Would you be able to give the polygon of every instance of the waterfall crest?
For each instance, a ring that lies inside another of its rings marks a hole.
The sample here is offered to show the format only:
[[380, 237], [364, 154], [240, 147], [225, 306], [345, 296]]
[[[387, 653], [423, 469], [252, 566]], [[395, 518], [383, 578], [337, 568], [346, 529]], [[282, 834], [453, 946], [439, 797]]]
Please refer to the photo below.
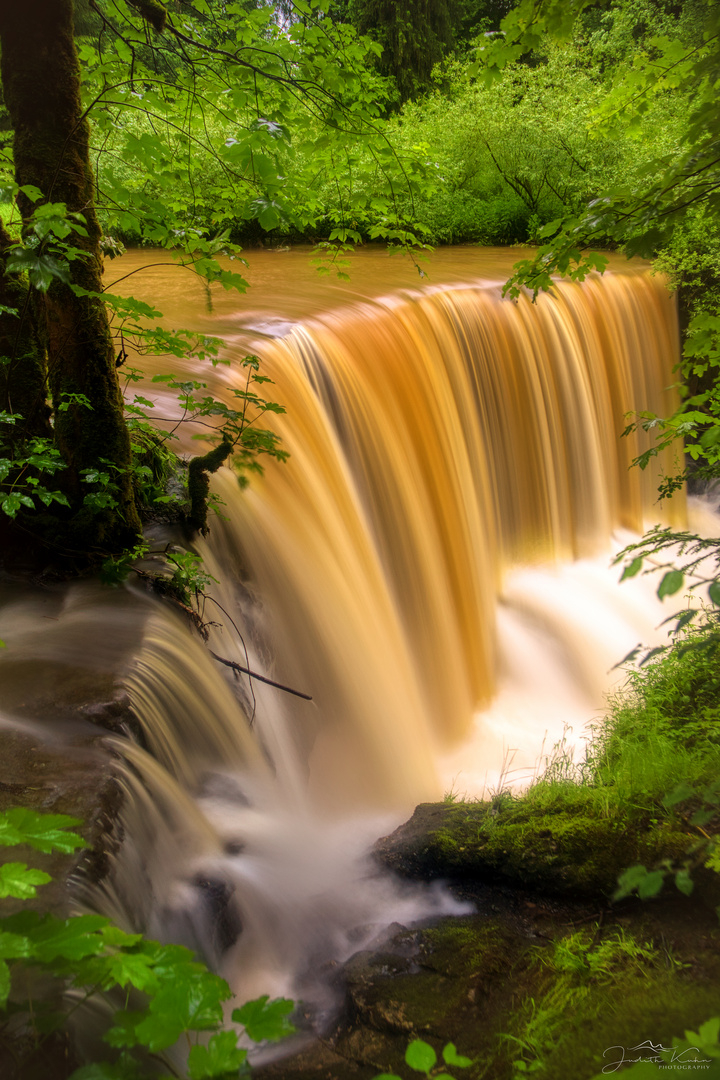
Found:
[[[275, 425], [292, 457], [286, 465], [270, 464], [264, 477], [240, 497], [222, 488], [233, 509], [225, 543], [240, 550], [272, 617], [281, 677], [312, 692], [321, 720], [314, 751], [316, 770], [344, 798], [402, 802], [432, 795], [435, 754], [467, 735], [474, 712], [494, 697], [497, 668], [496, 602], [509, 568], [578, 559], [606, 551], [614, 529], [636, 530], [662, 516], [655, 503], [658, 474], [673, 462], [659, 459], [645, 472], [628, 466], [646, 444], [643, 433], [620, 439], [626, 414], [648, 409], [665, 416], [673, 407], [672, 368], [678, 350], [675, 306], [662, 281], [645, 272], [592, 278], [581, 287], [563, 282], [536, 303], [502, 301], [496, 284], [434, 289], [344, 307], [299, 325], [281, 339], [256, 346], [287, 413]], [[667, 521], [682, 521], [681, 498], [665, 513]]]

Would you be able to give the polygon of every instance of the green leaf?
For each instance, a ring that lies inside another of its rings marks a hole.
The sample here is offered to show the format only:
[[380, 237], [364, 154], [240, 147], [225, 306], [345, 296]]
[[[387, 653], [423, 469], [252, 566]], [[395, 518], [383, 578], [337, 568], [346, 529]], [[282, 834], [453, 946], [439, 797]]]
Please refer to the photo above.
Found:
[[33, 508], [34, 506], [33, 500], [27, 496], [15, 493], [11, 493], [4, 496], [0, 496], [0, 507], [6, 515], [13, 519], [15, 518], [20, 508], [24, 505]]
[[233, 1010], [232, 1017], [234, 1022], [242, 1024], [253, 1041], [277, 1041], [291, 1034], [296, 1030], [294, 1026], [287, 1018], [294, 1008], [294, 1002], [288, 999], [280, 998], [270, 1001], [268, 994], [246, 1003], [240, 1008]]
[[695, 788], [684, 781], [678, 785], [662, 799], [662, 805], [669, 809], [695, 796], [696, 792]]
[[207, 1046], [196, 1045], [191, 1048], [188, 1057], [188, 1069], [190, 1080], [206, 1080], [210, 1078], [222, 1076], [228, 1073], [237, 1073], [247, 1059], [247, 1051], [237, 1047], [237, 1035], [230, 1031], [223, 1031], [211, 1037]]
[[708, 594], [709, 598], [714, 605], [720, 607], [720, 581], [715, 580], [711, 583], [708, 589]]
[[429, 1074], [437, 1062], [437, 1055], [433, 1048], [423, 1040], [417, 1039], [411, 1042], [406, 1049], [405, 1058], [406, 1064], [415, 1071], [422, 1072]]
[[142, 954], [120, 952], [106, 959], [106, 967], [108, 976], [122, 987], [130, 984], [141, 990], [147, 990], [158, 985], [158, 980], [154, 970], [154, 963], [152, 959]]
[[621, 576], [621, 581], [631, 578], [637, 575], [641, 569], [644, 561], [642, 555], [634, 559], [625, 567]]
[[104, 948], [103, 940], [98, 931], [108, 924], [106, 917], [93, 915], [80, 915], [64, 920], [57, 919], [51, 916], [46, 916], [32, 933], [32, 939], [37, 959], [44, 963], [50, 963], [56, 959], [77, 960], [100, 953]]
[[618, 876], [618, 887], [612, 897], [613, 901], [617, 901], [629, 896], [636, 890], [641, 897], [646, 898], [659, 892], [662, 887], [664, 876], [662, 871], [649, 871], [645, 866], [640, 864], [629, 868]]
[[84, 839], [76, 833], [63, 831], [70, 827], [82, 824], [80, 819], [60, 814], [43, 814], [24, 807], [17, 807], [0, 813], [0, 845], [11, 846], [24, 843], [44, 853], [49, 853], [54, 850], [69, 853], [84, 845]]
[[129, 933], [112, 924], [108, 924], [102, 931], [103, 938], [106, 944], [112, 947], [132, 947], [143, 941], [143, 935], [138, 933], [137, 934]]
[[25, 899], [36, 896], [37, 892], [37, 886], [45, 884], [51, 881], [51, 876], [43, 871], [36, 869], [28, 869], [26, 863], [18, 862], [11, 862], [0, 865], [0, 898], [11, 897]]
[[657, 597], [662, 600], [665, 596], [672, 595], [679, 591], [682, 587], [684, 582], [684, 575], [682, 571], [676, 570], [671, 570], [665, 574], [657, 590]]
[[720, 1039], [720, 1018], [714, 1016], [700, 1026], [697, 1033], [699, 1042], [703, 1047], [707, 1046], [712, 1047], [717, 1045]]
[[[176, 1041], [185, 1030], [215, 1030], [223, 1021], [222, 1002], [231, 996], [231, 991], [224, 980], [206, 971], [202, 965], [172, 962], [167, 974], [167, 982], [151, 1001], [147, 1015], [136, 1025], [134, 1033], [137, 1040], [154, 1052], [166, 1048]], [[163, 974], [158, 964], [154, 969], [158, 975]], [[169, 956], [178, 955], [181, 959], [185, 953], [177, 954], [170, 952]]]
[[443, 1060], [448, 1065], [463, 1068], [470, 1067], [473, 1063], [472, 1059], [458, 1054], [454, 1043], [448, 1043], [444, 1048], [442, 1052]]
[[29, 937], [23, 934], [17, 934], [4, 931], [0, 931], [0, 957], [7, 959], [27, 958], [33, 955], [33, 947], [32, 942]]
[[649, 872], [639, 883], [637, 888], [638, 894], [641, 899], [648, 899], [654, 897], [661, 891], [664, 880], [664, 872], [657, 870]]
[[684, 894], [688, 896], [693, 892], [694, 884], [687, 869], [681, 869], [676, 872], [675, 877], [675, 883], [678, 889]]
[[38, 254], [36, 250], [29, 248], [16, 248], [7, 259], [6, 268], [9, 273], [21, 273], [26, 272], [32, 286], [41, 291], [47, 291], [53, 280], [57, 279], [66, 284], [70, 282], [68, 264], [48, 254]]

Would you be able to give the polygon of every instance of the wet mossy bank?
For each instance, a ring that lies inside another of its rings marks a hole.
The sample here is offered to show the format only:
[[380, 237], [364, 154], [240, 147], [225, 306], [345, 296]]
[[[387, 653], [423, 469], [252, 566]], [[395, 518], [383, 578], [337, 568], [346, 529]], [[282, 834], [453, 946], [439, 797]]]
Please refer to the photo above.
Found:
[[[378, 861], [401, 876], [424, 880], [439, 878], [510, 884], [552, 895], [579, 898], [609, 898], [615, 890], [620, 872], [638, 863], [649, 865], [682, 857], [688, 846], [688, 833], [673, 820], [638, 816], [632, 817], [618, 806], [608, 805], [602, 815], [596, 801], [587, 797], [587, 789], [569, 785], [539, 807], [535, 800], [502, 795], [489, 802], [421, 804], [407, 823], [375, 845], [374, 854]], [[720, 879], [717, 874], [700, 874], [699, 886], [708, 901], [720, 902]]]
[[[343, 1012], [333, 1028], [294, 1057], [257, 1070], [256, 1080], [368, 1080], [386, 1072], [405, 1079], [415, 1075], [403, 1061], [408, 1042], [420, 1037], [440, 1052], [449, 1041], [474, 1061], [472, 1067], [446, 1071], [473, 1080], [517, 1080], [529, 1072], [548, 1080], [592, 1080], [645, 1040], [668, 1047], [685, 1032], [720, 1014], [720, 928], [708, 880], [689, 898], [669, 889], [654, 901], [610, 902], [618, 874], [633, 862], [675, 857], [687, 847], [687, 835], [668, 823], [589, 818], [558, 807], [554, 814], [533, 815], [522, 799], [505, 798], [486, 803], [422, 804], [407, 824], [376, 844], [375, 858], [409, 880], [442, 879], [457, 896], [475, 903], [476, 914], [440, 920], [421, 928], [395, 928], [379, 951], [357, 953], [337, 975], [338, 992], [345, 998]], [[677, 1075], [667, 1068], [656, 1075]]]
[[387, 1071], [402, 1078], [413, 1076], [403, 1061], [408, 1042], [421, 1037], [440, 1053], [449, 1041], [474, 1061], [472, 1067], [451, 1073], [473, 1080], [514, 1080], [529, 1069], [547, 1080], [591, 1080], [613, 1059], [609, 1047], [635, 1047], [646, 1039], [668, 1046], [688, 1028], [696, 1029], [717, 1010], [720, 975], [720, 936], [712, 919], [694, 920], [692, 936], [682, 929], [683, 918], [667, 909], [603, 919], [600, 912], [590, 919], [582, 908], [491, 894], [477, 915], [443, 920], [432, 928], [397, 931], [381, 953], [358, 953], [345, 967], [346, 1005], [344, 1017], [326, 1036], [295, 1057], [258, 1070], [255, 1080], [368, 1080]]

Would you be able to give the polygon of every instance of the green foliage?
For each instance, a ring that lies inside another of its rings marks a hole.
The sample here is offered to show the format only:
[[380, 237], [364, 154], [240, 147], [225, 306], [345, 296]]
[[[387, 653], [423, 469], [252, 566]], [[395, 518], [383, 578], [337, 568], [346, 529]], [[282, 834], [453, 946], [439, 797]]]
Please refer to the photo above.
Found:
[[288, 999], [276, 999], [272, 1002], [266, 995], [258, 999], [248, 1002], [240, 1008], [233, 1011], [232, 1016], [233, 1021], [243, 1025], [251, 1039], [256, 1042], [267, 1041], [278, 1041], [293, 1033], [295, 1028], [288, 1018], [294, 1007], [294, 1003]]
[[[282, 27], [271, 5], [236, 4], [210, 13], [201, 5], [185, 5], [180, 18], [171, 10], [165, 32], [148, 38], [141, 20], [127, 8], [102, 6], [104, 29], [101, 51], [89, 36], [79, 46], [91, 119], [99, 136], [97, 170], [106, 229], [110, 234], [169, 248], [208, 280], [235, 287], [239, 284], [217, 260], [219, 250], [238, 255], [228, 236], [271, 230], [319, 235], [350, 226], [356, 216], [402, 228], [396, 196], [423, 183], [423, 168], [411, 156], [399, 154], [389, 142], [380, 119], [390, 87], [367, 67], [379, 50], [368, 38], [360, 38], [349, 24], [332, 25], [319, 4], [295, 4], [289, 25]], [[195, 257], [204, 243], [216, 245], [203, 260]], [[331, 202], [321, 199], [324, 191], [333, 191]]]
[[[264, 385], [273, 383], [270, 378], [259, 373], [260, 363], [258, 356], [250, 355], [241, 360], [244, 383], [241, 387], [229, 387], [228, 391], [237, 404], [232, 406], [211, 396], [198, 396], [198, 391], [206, 389], [207, 384], [198, 380], [181, 380], [172, 375], [155, 375], [152, 382], [166, 384], [172, 389], [178, 391], [178, 400], [181, 410], [179, 423], [193, 422], [209, 429], [216, 444], [229, 444], [241, 481], [247, 483], [247, 472], [263, 473], [259, 457], [267, 455], [284, 462], [289, 455], [279, 447], [279, 438], [275, 432], [257, 426], [259, 419], [267, 413], [284, 414], [285, 407], [262, 396], [256, 391]], [[207, 439], [205, 434], [196, 437]]]
[[[415, 1072], [421, 1073], [434, 1080], [454, 1080], [445, 1070], [445, 1066], [455, 1068], [469, 1068], [473, 1063], [472, 1059], [458, 1054], [455, 1045], [451, 1043], [446, 1044], [442, 1051], [443, 1065], [438, 1065], [438, 1058], [435, 1049], [428, 1043], [421, 1039], [414, 1039], [408, 1044], [405, 1054], [405, 1063]], [[375, 1076], [374, 1080], [402, 1080], [396, 1074], [385, 1073]]]
[[660, 967], [660, 959], [655, 949], [620, 929], [601, 937], [600, 926], [593, 930], [577, 931], [555, 941], [550, 949], [540, 948], [534, 950], [533, 962], [545, 968], [552, 980], [542, 997], [526, 999], [518, 1014], [518, 1022], [515, 1033], [502, 1035], [511, 1053], [512, 1079], [516, 1080], [530, 1074], [553, 1075], [547, 1059], [577, 1034], [567, 1023], [568, 1016], [589, 1021], [599, 1006], [598, 987], [621, 993], [621, 987], [640, 977], [645, 979], [647, 970]]
[[172, 571], [171, 576], [165, 587], [167, 591], [176, 596], [182, 603], [189, 605], [191, 599], [209, 585], [217, 580], [204, 570], [201, 557], [189, 552], [167, 552], [166, 557], [168, 565]]
[[64, 506], [68, 505], [67, 496], [61, 491], [47, 486], [47, 481], [66, 468], [60, 453], [50, 440], [39, 436], [27, 438], [13, 430], [24, 419], [17, 414], [2, 412], [0, 416], [0, 451], [12, 456], [0, 456], [0, 511], [13, 520], [23, 508], [36, 510], [41, 506], [49, 507], [53, 503]]
[[[437, 73], [434, 93], [415, 103], [407, 103], [396, 125], [403, 145], [424, 154], [433, 185], [417, 195], [416, 204], [430, 242], [541, 243], [542, 253], [517, 265], [522, 279], [535, 272], [534, 289], [549, 287], [557, 268], [581, 281], [590, 270], [604, 267], [603, 257], [582, 252], [590, 240], [604, 247], [618, 244], [599, 219], [592, 230], [585, 220], [592, 202], [596, 218], [600, 192], [638, 183], [639, 174], [651, 171], [659, 157], [669, 154], [681, 138], [689, 101], [681, 92], [655, 96], [643, 117], [642, 139], [636, 138], [625, 111], [621, 122], [611, 124], [603, 116], [613, 112], [614, 79], [626, 57], [642, 54], [654, 32], [685, 33], [683, 17], [659, 13], [651, 0], [625, 0], [603, 13], [598, 26], [596, 12], [574, 27], [574, 35], [558, 42], [543, 31], [534, 38], [531, 53], [521, 47], [488, 77], [493, 51], [508, 49], [508, 36], [482, 37], [476, 44], [475, 57], [446, 62]], [[555, 263], [543, 258], [556, 247], [566, 218], [577, 229]], [[509, 289], [514, 296], [519, 286], [516, 281]]]
[[89, 253], [73, 244], [72, 236], [88, 237], [83, 214], [68, 211], [64, 203], [39, 202], [44, 194], [32, 185], [20, 185], [7, 183], [0, 189], [0, 201], [9, 202], [22, 195], [32, 203], [37, 204], [25, 224], [22, 239], [9, 246], [5, 267], [7, 273], [26, 274], [31, 286], [41, 292], [46, 292], [55, 278], [69, 285], [70, 279], [68, 264], [78, 259], [86, 259]]
[[[82, 125], [88, 118], [97, 150], [91, 164], [107, 237], [97, 240], [92, 206], [84, 218], [33, 186], [6, 183], [0, 195], [3, 204], [19, 199], [26, 211], [22, 237], [4, 249], [6, 278], [23, 283], [28, 297], [21, 310], [5, 302], [0, 313], [31, 333], [43, 306], [34, 295], [62, 286], [71, 290], [81, 312], [102, 299], [112, 312], [118, 368], [124, 366], [129, 345], [138, 351], [216, 359], [218, 344], [214, 339], [158, 325], [159, 313], [149, 305], [93, 291], [72, 269], [79, 259], [96, 266], [97, 248], [110, 257], [122, 249], [118, 236], [168, 250], [182, 271], [202, 280], [210, 310], [216, 289], [245, 291], [240, 249], [232, 238], [249, 227], [325, 236], [334, 256], [338, 246], [369, 235], [406, 248], [423, 244], [412, 202], [425, 183], [426, 169], [416, 154], [395, 148], [381, 119], [387, 88], [365, 63], [379, 48], [346, 25], [333, 26], [317, 3], [298, 3], [286, 26], [280, 24], [272, 5], [238, 3], [211, 9], [200, 0], [166, 12], [162, 4], [112, 4], [102, 1], [82, 15], [78, 43], [84, 94]], [[2, 511], [31, 532], [41, 519], [51, 534], [53, 520], [80, 517], [84, 523], [135, 518], [136, 502], [154, 514], [175, 497], [164, 490], [154, 462], [136, 461], [130, 478], [126, 459], [84, 460], [79, 485], [70, 446], [57, 442], [66, 469], [58, 493], [28, 469], [27, 429], [37, 419], [11, 413], [18, 422], [15, 437], [2, 440]], [[262, 378], [255, 372], [229, 403], [196, 396], [178, 381], [186, 416], [216, 429], [231, 448], [241, 477], [258, 470], [259, 455], [284, 456], [274, 432], [257, 424], [259, 414], [281, 408], [256, 393]], [[71, 443], [81, 428], [68, 423], [80, 408], [96, 413], [108, 403], [64, 386], [48, 419], [43, 402], [39, 410], [47, 450], [55, 447], [54, 425]], [[10, 398], [26, 357], [11, 355], [4, 366]], [[127, 411], [140, 424], [147, 422], [148, 398], [136, 394]], [[11, 174], [13, 165], [9, 142], [2, 148], [1, 172]], [[148, 34], [147, 17], [158, 33]]]
[[[508, 288], [512, 296], [525, 286], [536, 292], [551, 287], [553, 272], [581, 277], [591, 268], [596, 257], [582, 250], [593, 243], [621, 243], [629, 254], [652, 255], [672, 241], [673, 235], [701, 207], [714, 222], [717, 211], [717, 133], [713, 73], [717, 65], [717, 11], [714, 5], [692, 4], [694, 18], [680, 16], [673, 21], [665, 13], [658, 21], [647, 4], [648, 18], [640, 41], [628, 39], [633, 47], [632, 63], [619, 63], [612, 69], [612, 85], [595, 114], [594, 135], [611, 139], [636, 138], [641, 156], [634, 169], [620, 180], [607, 178], [601, 190], [578, 215], [565, 215], [550, 226], [544, 237], [553, 237], [532, 258], [520, 264]], [[528, 49], [544, 49], [544, 34], [563, 40], [583, 25], [579, 17], [591, 6], [587, 0], [565, 3], [558, 0], [523, 1], [502, 23], [503, 34], [482, 49], [475, 64], [489, 82], [500, 77], [505, 68]], [[655, 153], [644, 159], [643, 150], [659, 109], [669, 117], [668, 140], [656, 142]], [[596, 30], [589, 43], [602, 65], [623, 55], [616, 39], [608, 54], [608, 34], [601, 44]], [[619, 5], [622, 14], [631, 13], [633, 5]], [[683, 118], [677, 127], [674, 114]]]
[[677, 644], [682, 653], [694, 648], [713, 649], [719, 639], [715, 625], [720, 607], [720, 547], [716, 538], [705, 538], [693, 533], [656, 526], [645, 534], [641, 539], [626, 546], [614, 559], [614, 564], [624, 563], [621, 581], [638, 575], [641, 571], [645, 574], [665, 570], [656, 592], [660, 599], [676, 594], [684, 587], [690, 600], [701, 590], [706, 590], [711, 606], [688, 606], [682, 611], [668, 617], [665, 622], [675, 624], [673, 632], [677, 634], [701, 615], [705, 617], [706, 631], [697, 639], [691, 636]]
[[52, 814], [41, 814], [28, 808], [18, 807], [0, 813], [0, 846], [15, 846], [19, 844], [28, 844], [35, 849], [44, 853], [49, 853], [54, 850], [69, 853], [82, 846], [83, 840], [77, 833], [67, 832], [69, 827], [81, 824], [79, 820], [66, 815]]
[[[63, 1025], [65, 1017], [37, 1002], [10, 999], [12, 969], [28, 964], [59, 980], [60, 986], [83, 991], [85, 998], [120, 988], [126, 991], [124, 1007], [114, 1010], [112, 1024], [103, 1039], [121, 1052], [113, 1064], [101, 1063], [85, 1066], [73, 1073], [73, 1080], [139, 1080], [149, 1074], [133, 1052], [136, 1047], [158, 1054], [172, 1046], [183, 1034], [196, 1036], [189, 1050], [187, 1066], [189, 1080], [208, 1080], [248, 1074], [247, 1050], [238, 1046], [238, 1031], [224, 1029], [223, 1003], [233, 996], [226, 982], [195, 960], [188, 948], [166, 945], [121, 930], [103, 916], [83, 915], [64, 919], [23, 910], [0, 919], [0, 1014], [11, 1007], [15, 1026], [23, 1012], [38, 1041]], [[8, 846], [24, 844], [43, 852], [70, 852], [83, 845], [82, 837], [67, 830], [80, 822], [64, 815], [43, 815], [22, 807], [0, 813], [0, 844]], [[286, 999], [268, 1000], [267, 996], [233, 1011], [233, 1021], [242, 1026], [253, 1041], [278, 1040], [295, 1031], [288, 1018], [294, 1004]], [[51, 880], [49, 875], [17, 861], [0, 865], [0, 895], [23, 900], [35, 896], [37, 887]], [[201, 1033], [212, 1032], [206, 1044], [197, 1041]]]
[[619, 900], [635, 893], [642, 899], [648, 899], [659, 894], [667, 878], [671, 877], [679, 891], [688, 897], [694, 890], [693, 872], [702, 866], [720, 874], [720, 782], [714, 781], [700, 788], [684, 781], [664, 798], [663, 807], [684, 826], [688, 835], [687, 849], [682, 859], [664, 860], [657, 866], [649, 870], [642, 864], [628, 868], [619, 876], [617, 889], [612, 899]]

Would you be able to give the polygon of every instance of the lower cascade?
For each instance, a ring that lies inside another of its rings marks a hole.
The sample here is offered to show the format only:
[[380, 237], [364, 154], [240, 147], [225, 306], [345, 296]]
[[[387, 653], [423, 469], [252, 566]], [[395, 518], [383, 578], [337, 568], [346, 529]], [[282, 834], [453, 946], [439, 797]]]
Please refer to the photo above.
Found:
[[[23, 641], [25, 656], [80, 684], [114, 674], [127, 693], [137, 727], [109, 739], [124, 796], [108, 871], [99, 882], [77, 881], [78, 901], [158, 937], [190, 943], [229, 979], [239, 998], [284, 994], [304, 1001], [320, 1026], [334, 1003], [328, 986], [334, 965], [381, 937], [384, 926], [468, 909], [441, 888], [401, 885], [375, 867], [366, 855], [373, 841], [405, 818], [418, 801], [440, 797], [453, 784], [472, 795], [529, 777], [544, 753], [572, 726], [572, 738], [602, 709], [609, 671], [638, 640], [648, 640], [663, 616], [641, 580], [620, 586], [608, 563], [625, 538], [660, 519], [656, 488], [665, 463], [658, 457], [645, 472], [628, 466], [646, 446], [642, 432], [619, 439], [627, 414], [646, 409], [667, 416], [678, 337], [674, 304], [661, 280], [633, 269], [556, 288], [537, 303], [502, 301], [499, 284], [482, 281], [357, 301], [284, 327], [282, 337], [225, 335], [229, 360], [257, 352], [287, 414], [272, 419], [291, 457], [241, 491], [229, 470], [215, 478], [224, 513], [197, 548], [217, 583], [205, 608], [211, 651], [310, 695], [311, 703], [229, 673], [179, 615], [134, 585], [117, 595], [84, 584], [56, 591], [44, 606], [15, 596], [0, 610], [0, 636]], [[31, 727], [16, 661], [5, 656], [5, 723]], [[676, 495], [663, 521], [681, 524], [686, 508]]]

